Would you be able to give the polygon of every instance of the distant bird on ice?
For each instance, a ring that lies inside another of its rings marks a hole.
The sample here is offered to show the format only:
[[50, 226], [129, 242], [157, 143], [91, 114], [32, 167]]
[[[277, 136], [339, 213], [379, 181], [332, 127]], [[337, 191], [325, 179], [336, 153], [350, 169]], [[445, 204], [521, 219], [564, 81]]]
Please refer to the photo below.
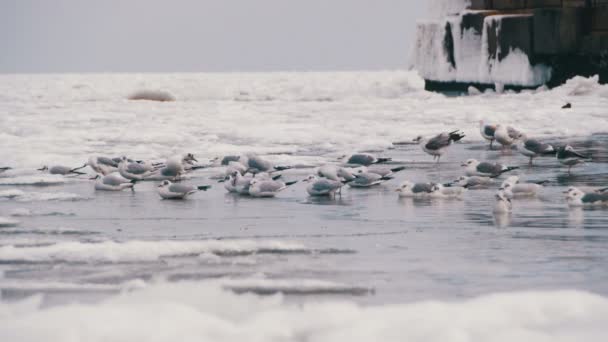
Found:
[[184, 199], [189, 196], [199, 191], [204, 191], [208, 190], [211, 186], [207, 185], [201, 186], [195, 186], [183, 184], [175, 184], [168, 180], [164, 180], [159, 186], [159, 194], [161, 198], [166, 199]]
[[570, 145], [566, 145], [558, 148], [556, 155], [557, 160], [562, 164], [568, 166], [568, 174], [571, 175], [571, 168], [574, 166], [585, 162], [585, 160], [589, 160], [590, 158], [579, 153], [574, 150]]
[[516, 146], [518, 151], [523, 155], [529, 157], [529, 165], [532, 165], [533, 159], [539, 156], [546, 155], [555, 155], [556, 152], [553, 146], [549, 144], [543, 143], [535, 139], [528, 139], [524, 137], [524, 138], [517, 141]]
[[422, 149], [427, 153], [433, 156], [433, 159], [436, 159], [438, 163], [441, 157], [441, 156], [445, 154], [449, 146], [454, 142], [461, 140], [465, 135], [457, 130], [450, 133], [444, 132], [428, 140], [427, 140], [421, 136], [419, 136], [413, 140], [418, 143], [419, 143]]

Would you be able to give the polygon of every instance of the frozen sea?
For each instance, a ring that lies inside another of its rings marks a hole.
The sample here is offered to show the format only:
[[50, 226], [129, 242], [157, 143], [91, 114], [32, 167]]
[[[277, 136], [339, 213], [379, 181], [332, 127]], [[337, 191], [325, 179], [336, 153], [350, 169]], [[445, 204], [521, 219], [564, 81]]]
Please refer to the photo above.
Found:
[[[0, 336], [2, 341], [246, 341], [605, 341], [608, 334], [608, 208], [567, 208], [562, 192], [569, 186], [591, 188], [608, 186], [608, 86], [600, 86], [594, 78], [575, 78], [559, 89], [449, 96], [424, 91], [421, 79], [411, 71], [298, 73], [0, 75], [0, 166], [14, 167], [0, 176], [0, 234]], [[190, 173], [184, 183], [214, 186], [183, 201], [160, 201], [154, 181], [137, 184], [135, 192], [97, 193], [88, 177], [45, 176], [34, 170], [44, 165], [80, 166], [93, 154], [157, 160], [192, 152], [203, 163], [222, 155], [256, 152], [278, 164], [295, 166], [282, 174], [286, 180], [301, 180], [323, 163], [340, 163], [341, 156], [364, 151], [393, 159], [390, 165], [407, 167], [392, 180], [372, 189], [346, 189], [335, 200], [309, 198], [300, 182], [270, 200], [229, 195], [216, 179], [224, 170], [216, 165]], [[399, 199], [394, 190], [403, 180], [448, 182], [463, 174], [461, 163], [470, 157], [514, 165], [523, 181], [549, 181], [537, 198], [515, 200], [512, 215], [494, 216], [491, 209], [495, 188], [469, 191], [461, 199], [425, 200]], [[572, 176], [552, 157], [538, 158], [530, 168], [522, 155], [490, 150], [479, 134], [478, 121], [482, 119], [513, 125], [530, 135], [555, 144], [569, 143], [594, 160], [573, 170]], [[416, 145], [411, 144], [413, 137], [457, 129], [467, 133], [462, 143], [455, 144], [438, 165]], [[131, 101], [126, 98], [138, 90], [164, 90], [176, 97], [174, 102]], [[560, 109], [568, 101], [572, 109]]]

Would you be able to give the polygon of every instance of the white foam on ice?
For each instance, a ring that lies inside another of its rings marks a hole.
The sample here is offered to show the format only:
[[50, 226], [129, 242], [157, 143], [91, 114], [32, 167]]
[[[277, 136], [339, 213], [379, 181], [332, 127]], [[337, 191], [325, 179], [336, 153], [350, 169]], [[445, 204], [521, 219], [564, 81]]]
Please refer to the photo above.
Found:
[[6, 177], [0, 178], [0, 185], [21, 185], [44, 186], [48, 186], [52, 185], [63, 184], [68, 181], [63, 176], [57, 175], [38, 175], [36, 176], [26, 176]]
[[51, 201], [76, 201], [86, 199], [86, 198], [76, 194], [71, 193], [59, 192], [28, 192], [22, 191], [18, 189], [10, 189], [6, 190], [0, 190], [0, 198], [5, 198], [15, 200], [19, 202]]
[[[419, 135], [429, 136], [440, 132], [459, 128], [467, 132], [467, 140], [482, 140], [477, 132], [478, 120], [485, 119], [514, 125], [525, 131], [533, 131], [538, 138], [549, 136], [582, 135], [607, 131], [605, 117], [608, 111], [608, 97], [602, 96], [608, 89], [591, 79], [592, 92], [575, 91], [576, 95], [570, 95], [570, 85], [538, 93], [504, 94], [489, 93], [479, 96], [454, 98], [424, 91], [422, 79], [414, 72], [402, 71], [377, 72], [187, 74], [106, 74], [40, 75], [0, 75], [0, 93], [6, 94], [8, 100], [0, 101], [0, 128], [0, 160], [6, 165], [18, 168], [37, 168], [44, 164], [81, 165], [92, 155], [129, 156], [139, 159], [163, 160], [168, 157], [189, 152], [201, 159], [246, 152], [296, 154], [292, 156], [272, 156], [279, 162], [308, 164], [311, 160], [310, 155], [326, 158], [363, 150], [382, 150], [392, 146], [392, 142], [410, 140]], [[151, 88], [168, 89], [180, 100], [175, 102], [129, 101], [123, 97], [134, 89], [141, 88], [141, 82]], [[23, 175], [15, 177], [0, 178], [0, 185], [51, 185], [79, 179], [48, 175]], [[252, 101], [234, 101], [239, 92], [247, 93]], [[98, 97], [94, 102], [83, 99], [92, 89]], [[574, 103], [570, 111], [559, 110], [566, 100]], [[267, 96], [274, 97], [272, 101], [258, 99]], [[88, 84], [83, 88], [72, 88], [80, 84]], [[317, 98], [326, 100], [304, 101]]]
[[264, 253], [286, 253], [309, 252], [311, 251], [299, 243], [274, 241], [234, 240], [216, 240], [182, 241], [171, 240], [163, 241], [149, 241], [133, 240], [125, 242], [106, 241], [97, 243], [79, 242], [62, 242], [48, 246], [34, 247], [26, 247], [4, 246], [0, 247], [0, 261], [53, 262], [57, 261], [80, 262], [104, 262], [108, 263], [146, 261], [154, 261], [164, 257], [200, 255], [206, 253], [221, 255], [234, 255]]
[[150, 285], [139, 291], [126, 292], [94, 304], [70, 304], [41, 308], [42, 296], [36, 296], [17, 302], [0, 302], [0, 339], [4, 341], [174, 341], [178, 339], [184, 341], [318, 341], [322, 342], [343, 341], [447, 341], [490, 342], [519, 341], [554, 342], [605, 341], [607, 336], [608, 299], [591, 293], [576, 291], [539, 291], [490, 294], [471, 299], [454, 301], [432, 301], [376, 306], [362, 306], [346, 301], [327, 301], [292, 304], [284, 302], [281, 296], [261, 297], [250, 295], [236, 295], [213, 284], [189, 283]]

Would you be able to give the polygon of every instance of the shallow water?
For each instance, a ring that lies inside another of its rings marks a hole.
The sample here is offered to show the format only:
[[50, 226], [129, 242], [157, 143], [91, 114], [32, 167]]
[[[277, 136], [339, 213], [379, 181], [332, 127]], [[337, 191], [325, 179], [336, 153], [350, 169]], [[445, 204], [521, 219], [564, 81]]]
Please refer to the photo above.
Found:
[[[204, 84], [204, 78], [151, 75], [148, 84], [167, 78], [176, 89], [187, 90], [175, 104], [125, 102], [128, 87], [120, 82], [121, 93], [108, 85], [117, 75], [91, 77], [87, 86], [74, 87], [88, 76], [15, 76], [14, 84], [33, 84], [29, 92], [21, 88], [3, 97], [1, 121], [10, 129], [0, 135], [2, 161], [17, 169], [0, 174], [0, 215], [21, 221], [17, 226], [0, 228], [0, 313], [13, 310], [8, 304], [42, 292], [41, 307], [68, 309], [67, 302], [95, 303], [90, 309], [108, 319], [101, 306], [115, 304], [116, 294], [127, 293], [137, 303], [137, 293], [153, 304], [157, 295], [178, 296], [181, 290], [191, 298], [211, 296], [255, 315], [258, 309], [247, 306], [249, 299], [216, 293], [218, 287], [236, 293], [283, 294], [287, 303], [309, 303], [338, 300], [388, 309], [385, 304], [463, 300], [499, 292], [530, 291], [576, 305], [579, 294], [554, 293], [549, 290], [570, 289], [608, 296], [608, 208], [568, 208], [562, 193], [568, 186], [608, 187], [608, 100], [605, 87], [585, 83], [545, 92], [451, 98], [418, 90], [410, 74], [345, 74], [337, 75], [246, 75], [244, 86], [227, 75], [222, 95], [198, 98], [188, 84]], [[313, 168], [357, 149], [393, 158], [390, 166], [407, 166], [393, 181], [368, 189], [345, 188], [337, 199], [308, 198], [304, 184], [299, 182], [270, 200], [229, 195], [215, 179], [224, 169], [215, 166], [190, 173], [185, 183], [214, 186], [183, 201], [159, 200], [155, 182], [137, 183], [135, 192], [96, 192], [87, 177], [42, 176], [32, 169], [48, 162], [81, 165], [89, 154], [126, 154], [138, 158], [159, 158], [190, 151], [203, 160], [225, 152], [258, 151], [279, 164], [297, 166], [283, 173], [285, 180], [302, 180]], [[462, 162], [470, 157], [522, 167], [514, 172], [524, 181], [549, 181], [537, 198], [515, 199], [512, 215], [493, 215], [491, 210], [495, 188], [469, 191], [460, 199], [399, 199], [394, 190], [402, 180], [448, 182], [463, 174]], [[554, 144], [569, 143], [594, 161], [574, 168], [572, 176], [553, 158], [538, 158], [531, 168], [520, 154], [491, 151], [479, 136], [476, 121], [495, 108], [497, 120], [505, 120]], [[448, 128], [460, 128], [468, 134], [463, 143], [455, 144], [438, 165], [412, 143], [391, 144]], [[564, 100], [574, 102], [573, 112], [557, 112], [548, 105]], [[322, 80], [332, 83], [330, 100], [314, 86]], [[252, 78], [266, 91], [238, 93], [235, 89], [253, 88]], [[211, 110], [221, 114], [219, 119], [206, 113], [201, 120], [194, 114]], [[283, 77], [283, 85], [267, 90], [270, 83]], [[44, 94], [59, 77], [62, 87]], [[88, 103], [79, 95], [83, 88], [93, 99]], [[517, 295], [513, 303], [529, 302], [529, 297]], [[66, 92], [75, 98], [56, 103]], [[251, 117], [242, 128], [230, 126]], [[211, 75], [212, 84], [217, 84], [222, 76]], [[133, 302], [128, 308], [144, 309]], [[471, 313], [465, 304], [458, 309]], [[293, 311], [280, 303], [280, 310]]]

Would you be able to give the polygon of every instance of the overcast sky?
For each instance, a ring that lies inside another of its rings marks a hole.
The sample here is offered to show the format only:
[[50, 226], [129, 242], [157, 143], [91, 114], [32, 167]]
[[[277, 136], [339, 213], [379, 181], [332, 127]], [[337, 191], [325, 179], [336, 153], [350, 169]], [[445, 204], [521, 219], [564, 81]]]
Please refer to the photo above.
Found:
[[0, 72], [112, 72], [229, 71], [321, 70], [393, 69], [406, 67], [416, 22], [426, 12], [425, 1], [413, 0], [139, 0], [0, 0]]

